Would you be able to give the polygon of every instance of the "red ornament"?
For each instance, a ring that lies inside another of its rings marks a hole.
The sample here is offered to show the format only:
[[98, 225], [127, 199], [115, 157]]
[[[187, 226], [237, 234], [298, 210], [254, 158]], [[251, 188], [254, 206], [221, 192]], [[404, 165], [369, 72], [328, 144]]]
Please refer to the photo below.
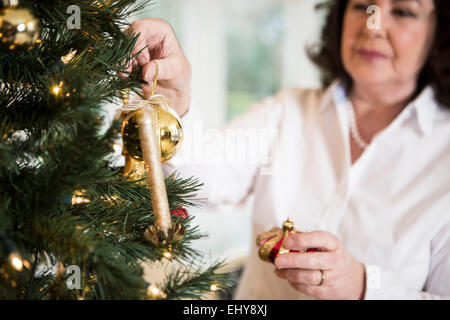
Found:
[[[280, 255], [292, 252], [299, 252], [299, 250], [292, 250], [286, 249], [283, 245], [285, 239], [289, 236], [300, 231], [294, 229], [294, 223], [289, 219], [285, 220], [283, 223], [283, 228], [273, 228], [269, 231], [259, 235], [256, 241], [257, 246], [259, 247], [258, 254], [261, 260], [273, 263], [276, 257]], [[315, 252], [320, 251], [316, 248], [310, 248], [301, 252]]]
[[171, 210], [171, 212], [175, 217], [185, 219], [188, 217], [188, 213], [186, 209], [182, 207], [178, 208]]

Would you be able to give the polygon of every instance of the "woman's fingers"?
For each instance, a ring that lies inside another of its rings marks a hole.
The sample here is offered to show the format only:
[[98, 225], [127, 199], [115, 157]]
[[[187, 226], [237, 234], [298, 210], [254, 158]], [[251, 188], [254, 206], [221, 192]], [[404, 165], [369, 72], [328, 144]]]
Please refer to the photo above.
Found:
[[333, 251], [337, 250], [340, 246], [340, 240], [334, 235], [329, 232], [323, 231], [315, 231], [313, 232], [304, 233], [302, 232], [294, 233], [287, 238], [284, 243], [284, 247], [288, 249], [305, 250], [311, 248], [317, 248], [321, 251]]
[[181, 116], [188, 112], [190, 104], [190, 95], [191, 67], [170, 25], [166, 22], [160, 19], [149, 18], [140, 20], [133, 23], [130, 28], [125, 31], [128, 35], [133, 34], [140, 34], [132, 51], [132, 55], [136, 55], [125, 68], [125, 72], [131, 73], [133, 69], [139, 66], [142, 68], [142, 77], [147, 83], [142, 86], [143, 93], [146, 98], [149, 98], [152, 92], [152, 87], [156, 72], [156, 63], [158, 66], [158, 81], [155, 93], [164, 95], [171, 101], [173, 109]]
[[[290, 282], [293, 283], [316, 286], [320, 284], [322, 280], [322, 273], [318, 270], [296, 269], [274, 269], [277, 276]], [[322, 284], [325, 285], [325, 283]]]
[[[320, 252], [292, 252], [280, 255], [275, 259], [274, 264], [282, 270], [275, 271], [280, 278], [287, 280], [294, 289], [307, 295], [323, 299], [361, 299], [364, 297], [365, 279], [365, 269], [364, 265], [353, 257], [341, 246], [339, 238], [328, 232], [320, 231], [306, 233], [297, 233], [288, 237], [291, 243], [285, 241], [284, 246], [289, 249], [293, 249], [302, 250], [310, 248], [321, 248]], [[322, 276], [324, 277], [321, 284]]]
[[143, 19], [133, 23], [124, 33], [128, 35], [140, 35], [131, 53], [132, 56], [138, 55], [127, 64], [126, 72], [130, 72], [139, 65], [143, 68], [149, 63], [152, 58], [150, 52], [154, 51], [157, 52], [157, 58], [162, 59], [171, 54], [170, 45], [176, 39], [169, 24], [161, 19]]
[[143, 80], [147, 81], [150, 85], [153, 80], [155, 76], [156, 72], [156, 64], [158, 64], [158, 80], [169, 80], [173, 79], [177, 77], [179, 72], [187, 68], [182, 65], [183, 60], [175, 56], [170, 56], [163, 59], [155, 59], [150, 61], [150, 62], [143, 66], [142, 75], [143, 73]]
[[337, 257], [336, 253], [330, 252], [312, 252], [310, 253], [289, 253], [281, 255], [276, 258], [274, 262], [277, 267], [285, 269], [290, 268], [297, 269], [328, 270], [336, 268], [338, 264]]

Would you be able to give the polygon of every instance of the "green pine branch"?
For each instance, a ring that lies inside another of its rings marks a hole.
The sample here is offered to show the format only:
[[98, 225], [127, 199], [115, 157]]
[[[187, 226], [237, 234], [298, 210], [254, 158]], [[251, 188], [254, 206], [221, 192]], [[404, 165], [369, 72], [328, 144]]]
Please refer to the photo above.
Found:
[[[144, 239], [144, 231], [155, 222], [146, 178], [136, 181], [122, 175], [122, 168], [112, 168], [108, 159], [119, 136], [120, 122], [115, 122], [105, 130], [102, 115], [102, 106], [106, 103], [117, 103], [120, 99], [120, 89], [130, 89], [138, 93], [142, 83], [139, 69], [126, 78], [118, 75], [133, 58], [132, 52], [138, 36], [124, 34], [129, 16], [152, 3], [145, 0], [136, 5], [134, 0], [81, 0], [76, 3], [81, 8], [82, 28], [76, 31], [66, 29], [67, 8], [74, 1], [22, 0], [20, 6], [29, 8], [41, 24], [41, 40], [32, 50], [21, 52], [0, 49], [0, 287], [0, 298], [9, 299], [147, 299], [147, 284], [143, 278], [142, 262], [147, 261], [159, 261], [168, 247], [155, 247]], [[196, 264], [203, 255], [192, 247], [192, 242], [205, 236], [197, 226], [192, 225], [193, 218], [172, 217], [187, 228], [184, 238], [171, 244], [173, 261], [185, 266], [174, 274], [168, 274], [167, 284], [163, 284], [169, 299], [182, 298], [200, 298], [204, 292], [209, 292], [211, 283], [217, 283], [222, 289], [230, 285], [225, 275], [218, 272], [223, 262], [204, 267]], [[197, 206], [196, 194], [202, 185], [196, 178], [182, 179], [175, 174], [165, 179], [170, 209]], [[66, 283], [68, 276], [63, 270], [71, 265], [78, 265], [82, 271], [82, 288], [70, 290]], [[15, 270], [10, 260], [13, 253], [23, 258], [24, 266], [21, 271]], [[76, 190], [81, 191], [86, 203], [72, 204], [71, 200]], [[76, 55], [69, 63], [63, 64], [61, 57], [76, 49]]]

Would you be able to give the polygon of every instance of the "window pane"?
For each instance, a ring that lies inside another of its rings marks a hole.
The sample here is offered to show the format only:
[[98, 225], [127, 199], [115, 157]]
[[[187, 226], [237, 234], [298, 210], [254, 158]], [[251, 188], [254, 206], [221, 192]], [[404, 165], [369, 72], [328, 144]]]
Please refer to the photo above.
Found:
[[181, 0], [156, 0], [148, 4], [146, 8], [137, 14], [132, 20], [138, 20], [144, 18], [160, 18], [170, 23], [175, 32], [177, 37], [180, 41], [183, 37], [182, 20], [183, 13]]
[[226, 22], [227, 60], [227, 116], [228, 120], [239, 114], [243, 113], [252, 103], [272, 94], [279, 90], [281, 79], [280, 61], [284, 23], [282, 6], [278, 3], [267, 5], [264, 9], [246, 10], [237, 5], [228, 9]]

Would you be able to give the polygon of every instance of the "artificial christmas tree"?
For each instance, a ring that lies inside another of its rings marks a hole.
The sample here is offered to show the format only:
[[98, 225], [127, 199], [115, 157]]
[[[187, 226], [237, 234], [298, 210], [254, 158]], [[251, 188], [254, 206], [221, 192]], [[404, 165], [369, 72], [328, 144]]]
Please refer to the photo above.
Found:
[[[69, 29], [67, 9], [74, 1], [33, 0], [13, 1], [3, 0], [0, 15], [0, 82], [0, 299], [161, 299], [200, 298], [206, 292], [230, 285], [225, 275], [217, 272], [222, 264], [218, 262], [205, 267], [201, 262], [201, 254], [190, 247], [193, 241], [203, 236], [183, 208], [195, 205], [195, 194], [202, 185], [195, 179], [178, 179], [175, 174], [165, 180], [172, 221], [180, 223], [185, 229], [183, 237], [157, 245], [145, 239], [145, 232], [155, 223], [147, 178], [124, 173], [123, 168], [116, 168], [107, 160], [120, 133], [121, 122], [115, 121], [110, 128], [103, 129], [102, 104], [120, 102], [120, 91], [131, 90], [139, 94], [141, 83], [138, 70], [126, 78], [118, 75], [132, 58], [131, 53], [138, 35], [127, 35], [122, 32], [127, 25], [127, 18], [150, 1], [116, 0], [76, 0], [81, 19], [80, 28]], [[160, 260], [169, 259], [187, 266], [166, 275], [162, 283], [148, 283], [143, 279], [142, 262]], [[11, 9], [16, 14], [22, 13], [19, 24], [11, 24]]]

